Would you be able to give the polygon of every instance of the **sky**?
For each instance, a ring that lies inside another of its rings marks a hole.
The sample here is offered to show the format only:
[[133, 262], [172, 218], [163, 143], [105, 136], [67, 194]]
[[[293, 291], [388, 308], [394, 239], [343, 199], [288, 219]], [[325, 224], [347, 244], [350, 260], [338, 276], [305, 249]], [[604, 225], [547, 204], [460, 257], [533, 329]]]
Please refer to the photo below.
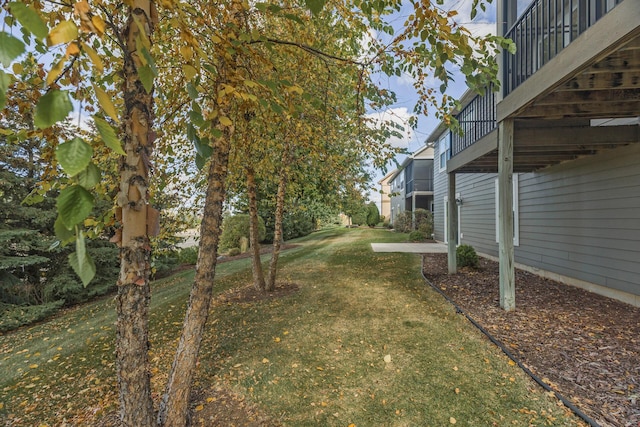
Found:
[[[404, 138], [394, 138], [390, 141], [394, 147], [404, 148], [412, 153], [423, 146], [427, 138], [440, 122], [433, 116], [418, 116], [418, 126], [414, 129], [407, 125], [407, 120], [413, 115], [413, 108], [417, 99], [411, 77], [405, 74], [399, 77], [380, 77], [378, 84], [395, 92], [397, 97], [397, 102], [389, 107], [384, 111], [370, 113], [371, 117], [383, 119], [391, 118], [403, 126], [406, 130]], [[472, 0], [446, 0], [441, 7], [446, 10], [457, 10], [457, 22], [463, 25], [475, 36], [480, 36], [495, 32], [495, 3], [487, 5], [486, 12], [479, 12], [473, 21], [470, 19]], [[369, 193], [369, 200], [380, 205], [380, 195], [376, 190], [380, 188], [377, 182], [389, 172], [395, 168], [395, 162], [389, 162], [386, 172], [380, 169], [372, 169], [373, 178], [371, 184], [374, 188]], [[454, 79], [447, 92], [450, 96], [459, 97], [468, 89], [462, 76], [454, 71]], [[406, 19], [414, 11], [410, 3], [402, 7], [402, 11], [392, 17], [392, 24], [397, 28], [401, 28]], [[397, 155], [396, 160], [399, 164], [405, 159], [406, 155]], [[441, 84], [434, 80], [432, 85], [437, 89]]]

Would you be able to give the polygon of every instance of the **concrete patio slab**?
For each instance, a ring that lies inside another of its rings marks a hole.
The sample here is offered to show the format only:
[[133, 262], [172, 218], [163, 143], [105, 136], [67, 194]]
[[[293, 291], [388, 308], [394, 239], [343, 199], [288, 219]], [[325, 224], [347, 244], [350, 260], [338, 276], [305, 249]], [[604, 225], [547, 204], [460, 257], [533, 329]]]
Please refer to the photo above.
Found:
[[372, 243], [371, 245], [373, 252], [393, 252], [416, 253], [424, 254], [425, 253], [447, 253], [448, 249], [446, 244], [442, 243]]

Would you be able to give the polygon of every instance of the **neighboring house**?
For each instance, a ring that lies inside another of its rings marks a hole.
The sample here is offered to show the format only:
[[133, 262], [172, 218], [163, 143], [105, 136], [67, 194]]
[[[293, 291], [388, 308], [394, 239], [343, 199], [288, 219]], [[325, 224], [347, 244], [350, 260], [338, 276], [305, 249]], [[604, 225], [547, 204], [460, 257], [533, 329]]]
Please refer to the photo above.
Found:
[[432, 211], [434, 206], [433, 191], [433, 147], [426, 145], [405, 159], [400, 168], [388, 175], [388, 182], [390, 182], [391, 199], [390, 208], [390, 222], [393, 223], [400, 213], [407, 211], [413, 212], [416, 209], [426, 209]]
[[442, 125], [427, 138], [435, 150], [435, 239], [449, 242], [449, 272], [456, 272], [455, 243], [470, 244], [480, 253], [498, 258], [500, 263], [500, 305], [507, 310], [515, 308], [514, 264], [536, 273], [640, 306], [640, 120], [640, 2], [636, 0], [534, 0], [522, 11], [515, 9], [518, 2], [501, 0], [497, 2], [499, 27], [498, 33], [514, 40], [518, 53], [499, 57], [503, 89], [483, 97], [468, 93], [464, 95], [457, 118], [465, 134], [450, 134]]
[[391, 214], [391, 178], [395, 173], [397, 171], [391, 171], [377, 183], [380, 185], [380, 215], [386, 220], [390, 220]]

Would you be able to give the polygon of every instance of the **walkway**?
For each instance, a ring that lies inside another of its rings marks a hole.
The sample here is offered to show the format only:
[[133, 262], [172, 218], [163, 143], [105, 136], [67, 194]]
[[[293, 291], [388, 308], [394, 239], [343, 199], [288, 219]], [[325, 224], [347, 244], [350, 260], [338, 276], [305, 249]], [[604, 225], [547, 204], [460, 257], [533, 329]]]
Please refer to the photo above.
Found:
[[371, 243], [372, 250], [375, 252], [393, 252], [416, 253], [422, 254], [431, 253], [448, 253], [447, 245], [443, 243], [408, 243]]

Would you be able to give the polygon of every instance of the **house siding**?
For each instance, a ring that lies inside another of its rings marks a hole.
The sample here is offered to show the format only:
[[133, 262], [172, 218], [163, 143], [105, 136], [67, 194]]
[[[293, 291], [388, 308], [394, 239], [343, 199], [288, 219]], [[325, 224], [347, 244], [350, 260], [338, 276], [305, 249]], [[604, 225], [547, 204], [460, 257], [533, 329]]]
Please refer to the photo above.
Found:
[[[534, 173], [519, 174], [519, 245], [515, 249], [515, 262], [528, 266], [635, 295], [640, 295], [640, 200], [640, 145], [636, 144], [547, 168]], [[499, 252], [495, 238], [495, 174], [457, 174], [457, 191], [462, 196], [461, 221], [462, 243], [470, 244], [479, 252], [494, 256]], [[435, 178], [435, 235], [438, 240], [444, 240], [443, 200], [447, 190], [447, 173], [437, 172]]]
[[435, 143], [434, 152], [434, 211], [433, 215], [434, 221], [434, 236], [437, 241], [445, 241], [445, 232], [444, 227], [445, 223], [444, 216], [444, 204], [443, 200], [447, 193], [448, 179], [446, 171], [444, 172], [440, 172], [440, 161], [439, 144]]

